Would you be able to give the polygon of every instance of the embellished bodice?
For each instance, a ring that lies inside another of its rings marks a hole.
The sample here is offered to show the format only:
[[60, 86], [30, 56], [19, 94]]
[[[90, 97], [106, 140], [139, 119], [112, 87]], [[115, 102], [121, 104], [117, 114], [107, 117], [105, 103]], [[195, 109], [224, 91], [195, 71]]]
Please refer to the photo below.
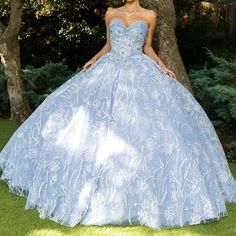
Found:
[[146, 38], [148, 27], [147, 23], [141, 20], [133, 22], [132, 24], [127, 27], [118, 19], [115, 19], [110, 22], [109, 28], [110, 36], [111, 48], [112, 46], [111, 52], [118, 56], [123, 58], [128, 57], [132, 55], [141, 54], [143, 53], [143, 46]]

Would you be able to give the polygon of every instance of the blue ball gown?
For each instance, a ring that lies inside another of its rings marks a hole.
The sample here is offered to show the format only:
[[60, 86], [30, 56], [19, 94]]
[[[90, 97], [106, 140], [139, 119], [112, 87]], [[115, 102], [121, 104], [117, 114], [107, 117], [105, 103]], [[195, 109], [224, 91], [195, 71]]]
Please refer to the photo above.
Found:
[[142, 21], [136, 21], [127, 27], [118, 19], [113, 19], [109, 26], [112, 49], [86, 71], [80, 71], [50, 94], [15, 132], [0, 153], [1, 179], [9, 184], [9, 191], [27, 198], [25, 209], [38, 209], [40, 218], [48, 218], [61, 224], [72, 227], [76, 225], [133, 224], [140, 224], [156, 229], [164, 227], [179, 227], [219, 220], [219, 218], [228, 215], [225, 202], [236, 202], [236, 182], [231, 173], [222, 146], [211, 122], [203, 109], [193, 96], [178, 80], [170, 78], [153, 59], [143, 53], [142, 48], [147, 35], [148, 25]]

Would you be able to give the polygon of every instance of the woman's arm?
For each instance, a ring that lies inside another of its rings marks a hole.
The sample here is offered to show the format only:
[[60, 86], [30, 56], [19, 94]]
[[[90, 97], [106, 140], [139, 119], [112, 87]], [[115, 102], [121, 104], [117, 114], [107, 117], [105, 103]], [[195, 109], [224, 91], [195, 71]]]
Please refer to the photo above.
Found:
[[147, 36], [143, 49], [144, 53], [150, 57], [158, 63], [161, 69], [165, 72], [171, 77], [176, 77], [174, 73], [170, 70], [168, 69], [155, 52], [153, 48], [152, 47], [152, 43], [153, 37], [156, 27], [156, 21], [157, 17], [155, 12], [154, 11], [150, 11], [148, 19], [149, 19], [149, 29], [147, 35]]
[[87, 62], [85, 64], [83, 67], [83, 71], [84, 71], [90, 67], [91, 65], [95, 64], [98, 59], [105, 54], [111, 50], [110, 40], [109, 33], [109, 20], [110, 14], [112, 10], [113, 9], [109, 8], [108, 9], [106, 12], [105, 16], [106, 32], [106, 43], [102, 49]]

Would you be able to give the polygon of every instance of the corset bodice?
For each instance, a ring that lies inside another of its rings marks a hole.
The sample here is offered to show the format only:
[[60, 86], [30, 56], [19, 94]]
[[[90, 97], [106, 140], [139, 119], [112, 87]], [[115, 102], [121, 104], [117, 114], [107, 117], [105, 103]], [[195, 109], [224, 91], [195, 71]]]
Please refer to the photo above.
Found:
[[143, 53], [143, 46], [146, 38], [148, 26], [145, 22], [140, 20], [138, 21], [133, 22], [132, 24], [127, 27], [118, 19], [115, 19], [111, 21], [109, 31], [110, 29], [110, 36], [111, 48], [112, 46], [111, 52], [120, 57], [128, 57], [132, 55], [141, 54]]

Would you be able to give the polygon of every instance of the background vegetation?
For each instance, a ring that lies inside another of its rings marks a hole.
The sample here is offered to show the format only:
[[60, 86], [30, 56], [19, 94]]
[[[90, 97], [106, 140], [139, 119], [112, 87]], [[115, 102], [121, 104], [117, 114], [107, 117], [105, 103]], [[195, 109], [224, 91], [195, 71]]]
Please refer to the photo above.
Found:
[[[80, 70], [81, 66], [97, 52], [103, 45], [105, 41], [105, 35], [104, 14], [108, 6], [114, 4], [120, 4], [120, 1], [80, 0], [36, 0], [26, 0], [24, 5], [21, 31], [19, 36], [21, 49], [22, 77], [27, 89], [25, 93], [33, 110], [54, 90], [67, 80], [74, 73]], [[217, 131], [225, 149], [229, 160], [236, 159], [236, 86], [235, 82], [236, 72], [236, 39], [228, 37], [225, 6], [231, 1], [210, 1], [218, 4], [217, 8], [209, 7], [202, 7], [202, 0], [174, 0], [177, 16], [177, 23], [176, 32], [179, 48], [193, 88], [195, 96], [203, 107], [211, 119]], [[6, 88], [6, 79], [0, 65], [0, 117], [9, 117], [10, 106]], [[0, 0], [0, 22], [8, 22], [10, 5], [8, 0]], [[206, 51], [206, 47], [211, 51]]]

